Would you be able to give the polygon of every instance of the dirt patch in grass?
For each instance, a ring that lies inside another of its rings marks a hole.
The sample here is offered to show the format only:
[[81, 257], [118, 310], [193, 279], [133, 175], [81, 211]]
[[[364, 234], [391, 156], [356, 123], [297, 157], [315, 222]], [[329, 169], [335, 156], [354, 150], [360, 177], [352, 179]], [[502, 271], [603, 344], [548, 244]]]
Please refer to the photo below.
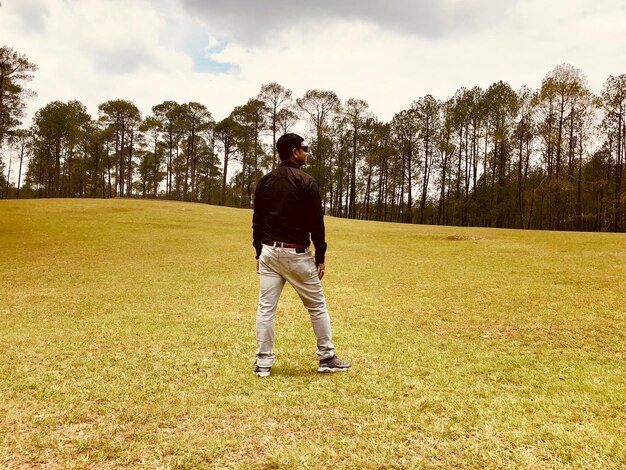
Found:
[[484, 238], [475, 236], [455, 235], [451, 235], [451, 236], [444, 237], [445, 240], [452, 241], [468, 241], [481, 240]]

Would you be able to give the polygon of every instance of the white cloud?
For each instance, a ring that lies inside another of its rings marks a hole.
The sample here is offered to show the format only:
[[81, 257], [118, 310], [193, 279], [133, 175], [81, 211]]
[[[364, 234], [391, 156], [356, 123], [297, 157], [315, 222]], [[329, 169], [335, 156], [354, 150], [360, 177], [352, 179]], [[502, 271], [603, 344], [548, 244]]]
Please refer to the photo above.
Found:
[[6, 7], [11, 9], [15, 14], [14, 18], [19, 23], [22, 30], [29, 32], [38, 32], [44, 30], [46, 18], [50, 13], [45, 1], [46, 0], [23, 0], [19, 1], [4, 1], [7, 3]]
[[[145, 114], [162, 100], [198, 101], [206, 105], [218, 120], [258, 92], [262, 84], [275, 81], [293, 90], [295, 98], [312, 88], [335, 91], [343, 101], [351, 97], [367, 99], [374, 113], [386, 120], [427, 92], [444, 100], [462, 86], [487, 86], [500, 79], [517, 88], [523, 85], [538, 87], [543, 76], [559, 63], [568, 62], [586, 73], [593, 91], [598, 92], [609, 74], [625, 73], [626, 49], [617, 32], [626, 21], [626, 9], [619, 0], [573, 1], [518, 0], [511, 2], [447, 0], [443, 2], [332, 2], [256, 1], [204, 2], [185, 0], [106, 0], [4, 0], [0, 12], [0, 26], [4, 41], [40, 66], [31, 85], [40, 97], [29, 105], [29, 114], [53, 100], [79, 99], [94, 116], [99, 102], [119, 98], [133, 100]], [[433, 31], [421, 24], [431, 20]]]
[[290, 0], [253, 1], [245, 0], [213, 0], [209, 2], [202, 0], [180, 0], [183, 7], [193, 14], [203, 18], [208, 26], [218, 33], [238, 42], [252, 45], [267, 42], [274, 42], [275, 36], [294, 25], [315, 29], [324, 28], [327, 24], [339, 21], [355, 22], [365, 22], [398, 32], [423, 37], [441, 37], [460, 31], [469, 31], [487, 24], [505, 12], [519, 0], [500, 1], [496, 0], [413, 0], [409, 2], [405, 0], [340, 0], [295, 1]]

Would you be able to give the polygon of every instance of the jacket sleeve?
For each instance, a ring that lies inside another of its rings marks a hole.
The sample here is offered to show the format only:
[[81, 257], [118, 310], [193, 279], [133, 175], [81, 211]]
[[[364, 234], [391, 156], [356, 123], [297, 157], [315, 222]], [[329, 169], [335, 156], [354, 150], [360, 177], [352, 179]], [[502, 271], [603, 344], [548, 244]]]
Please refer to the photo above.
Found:
[[262, 249], [263, 232], [265, 220], [265, 209], [263, 206], [262, 197], [260, 197], [261, 192], [264, 181], [262, 178], [257, 185], [255, 192], [254, 203], [252, 227], [253, 233], [253, 245], [256, 251], [256, 258], [258, 259], [261, 253]]
[[325, 262], [325, 254], [327, 249], [327, 245], [325, 238], [324, 212], [319, 192], [319, 188], [316, 181], [312, 181], [309, 190], [310, 212], [310, 218], [311, 224], [310, 226], [311, 240], [315, 248], [315, 260], [316, 264], [323, 263]]

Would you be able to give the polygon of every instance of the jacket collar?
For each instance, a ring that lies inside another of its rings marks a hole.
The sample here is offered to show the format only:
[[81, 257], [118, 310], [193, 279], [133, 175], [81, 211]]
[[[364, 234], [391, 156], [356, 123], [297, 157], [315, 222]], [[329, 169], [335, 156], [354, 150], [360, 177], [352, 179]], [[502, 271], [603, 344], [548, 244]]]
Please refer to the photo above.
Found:
[[282, 161], [280, 164], [281, 167], [287, 167], [296, 168], [300, 168], [300, 165], [297, 164], [293, 162], [287, 161]]

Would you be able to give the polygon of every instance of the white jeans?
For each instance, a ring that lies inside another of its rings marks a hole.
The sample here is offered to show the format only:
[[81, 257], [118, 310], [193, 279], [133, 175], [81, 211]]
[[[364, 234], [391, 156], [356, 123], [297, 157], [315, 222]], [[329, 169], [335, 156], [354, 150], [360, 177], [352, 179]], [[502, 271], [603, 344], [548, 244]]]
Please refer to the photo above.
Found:
[[297, 253], [295, 249], [283, 248], [264, 245], [259, 260], [260, 287], [259, 296], [259, 303], [256, 320], [257, 356], [257, 365], [261, 367], [271, 367], [275, 361], [274, 346], [274, 332], [275, 314], [279, 298], [286, 281], [293, 286], [310, 314], [313, 329], [317, 339], [317, 354], [320, 359], [330, 358], [335, 354], [332, 339], [330, 320], [321, 284], [313, 256], [308, 248], [304, 253]]

